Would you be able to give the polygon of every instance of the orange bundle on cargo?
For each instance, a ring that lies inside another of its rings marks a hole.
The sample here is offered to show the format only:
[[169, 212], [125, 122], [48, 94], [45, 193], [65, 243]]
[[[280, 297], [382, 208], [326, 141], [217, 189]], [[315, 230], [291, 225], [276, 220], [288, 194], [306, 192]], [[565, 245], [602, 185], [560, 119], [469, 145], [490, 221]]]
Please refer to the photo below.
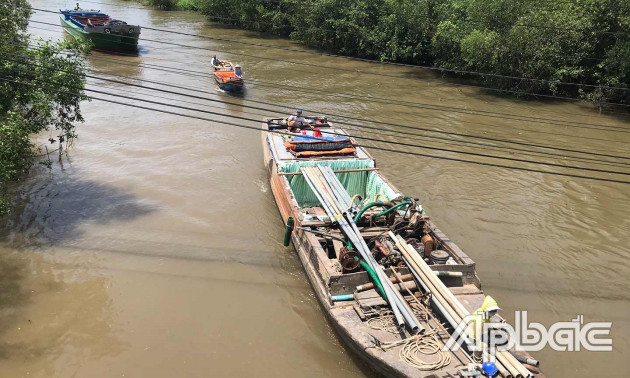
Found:
[[215, 71], [213, 72], [215, 76], [216, 77], [226, 79], [234, 78], [235, 76], [235, 75], [234, 71]]

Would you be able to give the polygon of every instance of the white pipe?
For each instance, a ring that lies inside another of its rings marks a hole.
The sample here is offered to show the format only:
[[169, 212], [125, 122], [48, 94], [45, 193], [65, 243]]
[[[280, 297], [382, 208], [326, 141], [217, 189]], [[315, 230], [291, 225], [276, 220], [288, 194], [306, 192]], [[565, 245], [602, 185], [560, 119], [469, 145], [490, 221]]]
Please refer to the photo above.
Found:
[[[462, 319], [471, 314], [463, 306], [461, 303], [447, 287], [439, 280], [431, 274], [427, 275], [426, 269], [430, 271], [428, 265], [414, 254], [415, 250], [408, 245], [400, 235], [397, 236], [390, 232], [390, 237], [395, 238], [410, 256], [419, 268], [423, 270], [427, 278], [432, 281], [437, 290], [445, 297], [450, 300], [449, 303], [456, 311]], [[497, 352], [497, 360], [507, 369], [509, 373], [517, 377], [521, 376], [526, 377], [531, 377], [532, 375], [524, 366], [508, 353], [504, 351]]]
[[[384, 289], [387, 297], [394, 312], [398, 309], [404, 320], [413, 333], [425, 331], [416, 318], [413, 312], [400, 293], [393, 285], [388, 277], [382, 270], [380, 266], [374, 259], [354, 222], [350, 219], [346, 221], [343, 217], [337, 220], [342, 228], [350, 225], [351, 231], [345, 230], [348, 236], [359, 251], [363, 250], [362, 254], [371, 266], [379, 278]], [[317, 169], [311, 167], [308, 171], [313, 181], [318, 183], [321, 188], [325, 190], [326, 201], [330, 201], [333, 209], [342, 214], [339, 201], [344, 197], [337, 192], [336, 194], [332, 183], [328, 182], [329, 179], [322, 174], [317, 175]], [[330, 179], [339, 183], [339, 180], [335, 177]]]
[[[338, 219], [335, 215], [339, 212], [335, 212], [331, 204], [324, 198], [323, 193], [320, 193], [314, 180], [315, 178], [311, 176], [311, 172], [310, 167], [302, 167], [303, 175], [309, 185], [331, 219], [337, 219], [340, 225], [348, 237], [355, 246], [357, 245], [357, 241], [353, 237], [353, 233], [345, 229], [345, 218]], [[362, 248], [358, 247], [357, 248], [362, 257], [366, 262], [376, 273], [378, 278], [380, 269], [374, 269], [374, 265], [373, 256], [369, 253], [366, 254]], [[389, 302], [398, 324], [404, 324], [404, 319], [400, 310], [396, 304], [393, 300]], [[384, 291], [387, 298], [394, 298], [391, 288], [388, 286], [383, 286]]]

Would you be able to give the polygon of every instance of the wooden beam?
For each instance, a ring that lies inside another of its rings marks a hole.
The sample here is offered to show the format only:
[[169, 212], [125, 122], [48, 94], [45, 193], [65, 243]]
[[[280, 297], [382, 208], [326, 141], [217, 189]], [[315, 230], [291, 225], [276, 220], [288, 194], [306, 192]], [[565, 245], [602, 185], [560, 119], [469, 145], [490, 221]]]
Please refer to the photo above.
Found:
[[[337, 173], [342, 173], [355, 172], [372, 171], [376, 171], [379, 169], [377, 168], [366, 168], [364, 169], [358, 169], [338, 170], [332, 172]], [[281, 172], [277, 174], [280, 175], [285, 176], [302, 175], [302, 172], [287, 173]]]

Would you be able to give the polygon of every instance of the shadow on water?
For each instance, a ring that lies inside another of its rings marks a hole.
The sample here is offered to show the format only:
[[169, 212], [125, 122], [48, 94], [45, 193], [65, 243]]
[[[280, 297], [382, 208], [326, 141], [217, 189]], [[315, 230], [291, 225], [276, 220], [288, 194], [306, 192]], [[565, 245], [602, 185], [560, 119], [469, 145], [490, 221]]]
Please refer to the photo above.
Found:
[[[47, 254], [36, 252], [42, 247], [50, 247], [74, 241], [82, 237], [82, 225], [93, 223], [102, 224], [127, 221], [156, 211], [153, 206], [141, 202], [134, 196], [118, 188], [102, 183], [78, 178], [56, 166], [52, 171], [34, 172], [20, 187], [16, 193], [15, 206], [8, 217], [0, 220], [0, 325], [0, 361], [5, 361], [8, 371], [21, 371], [28, 363], [36, 372], [39, 368], [44, 376], [51, 376], [55, 370], [54, 365], [50, 364], [47, 356], [60, 354], [66, 339], [95, 355], [110, 355], [123, 347], [109, 327], [107, 320], [111, 317], [109, 305], [108, 278], [92, 275], [80, 270], [64, 269], [65, 263], [49, 259]], [[54, 309], [54, 318], [50, 317], [50, 309]]]
[[2, 222], [5, 226], [0, 236], [0, 241], [4, 241], [12, 247], [19, 248], [39, 246], [45, 244], [52, 245], [81, 237], [81, 226], [89, 223], [105, 224], [130, 220], [154, 212], [156, 207], [140, 201], [132, 195], [112, 186], [56, 172], [47, 177], [32, 178], [23, 187], [12, 215]]

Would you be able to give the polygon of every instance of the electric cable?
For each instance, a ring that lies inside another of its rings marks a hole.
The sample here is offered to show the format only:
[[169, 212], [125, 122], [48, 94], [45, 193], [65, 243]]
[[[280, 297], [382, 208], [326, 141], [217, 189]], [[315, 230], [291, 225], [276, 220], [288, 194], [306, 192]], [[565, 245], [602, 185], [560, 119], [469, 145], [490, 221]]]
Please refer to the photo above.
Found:
[[[152, 27], [142, 26], [142, 29], [188, 36], [223, 42], [235, 43], [252, 46], [313, 55], [340, 58], [384, 65], [389, 65], [410, 68], [416, 68], [470, 75], [475, 75], [523, 81], [530, 81], [534, 82], [558, 85], [565, 85], [605, 89], [612, 90], [630, 91], [630, 88], [624, 87], [602, 86], [603, 85], [564, 82], [547, 80], [532, 78], [503, 75], [464, 70], [447, 69], [433, 66], [426, 66], [402, 63], [381, 61], [379, 60], [355, 57], [329, 53], [313, 51], [304, 49], [296, 49], [271, 45], [224, 38], [207, 36], [203, 35]], [[37, 11], [61, 14], [61, 12], [46, 10], [38, 8], [31, 8]]]
[[[210, 48], [205, 47], [188, 45], [180, 43], [156, 40], [143, 38], [143, 41], [158, 43], [181, 47], [222, 53], [243, 56], [262, 60], [273, 61], [297, 65], [327, 69], [354, 73], [407, 80], [418, 81], [426, 81], [426, 79], [389, 74], [358, 70], [329, 66], [324, 66], [317, 64], [305, 62], [300, 62], [277, 58], [264, 57], [251, 54]], [[458, 84], [450, 83], [455, 86], [467, 87], [516, 94], [520, 94], [537, 97], [550, 98], [571, 101], [584, 101], [580, 99], [570, 97], [530, 93], [521, 91], [485, 87], [467, 84]], [[613, 102], [598, 102], [598, 104], [625, 107], [630, 107], [630, 104], [626, 104]], [[30, 20], [30, 22], [65, 28], [64, 26], [42, 21]], [[131, 45], [133, 43], [125, 43]]]
[[[114, 83], [167, 93], [180, 96], [184, 96], [209, 101], [232, 105], [269, 112], [271, 109], [244, 105], [239, 103], [213, 99], [196, 95], [185, 94], [180, 92], [168, 91], [164, 90], [112, 79], [107, 79], [102, 77], [90, 75], [85, 76], [98, 80]], [[468, 141], [464, 141], [455, 139], [404, 132], [396, 131], [391, 131], [392, 134], [404, 134], [433, 139], [444, 140], [452, 142], [487, 146], [488, 147], [500, 148], [525, 152], [530, 153], [534, 151], [505, 146], [499, 146], [491, 144]], [[613, 162], [613, 161], [567, 155], [548, 153], [541, 151], [535, 151], [540, 154], [558, 157], [592, 161], [613, 164], [629, 165], [629, 163]], [[144, 79], [137, 79], [122, 75], [110, 75], [113, 76], [122, 77], [127, 79], [145, 82], [192, 91], [201, 92], [197, 89], [186, 88], [182, 86], [167, 84], [155, 81]], [[363, 128], [375, 130], [382, 133], [382, 129], [359, 124], [353, 124], [345, 123], [358, 128]], [[0, 60], [6, 60], [41, 67], [43, 66], [34, 63], [0, 58]], [[62, 70], [52, 68], [53, 70], [62, 71]], [[273, 111], [279, 113], [281, 111]], [[204, 93], [209, 92], [200, 91]], [[580, 153], [587, 153], [582, 151]]]
[[[536, 173], [591, 180], [605, 182], [626, 184], [630, 184], [630, 181], [579, 175], [567, 173], [544, 171], [544, 170], [512, 166], [486, 162], [474, 161], [444, 156], [426, 154], [374, 146], [370, 146], [371, 149], [413, 156], [417, 156], [479, 165], [493, 167]], [[163, 109], [158, 109], [135, 104], [133, 105], [119, 101], [101, 98], [100, 97], [88, 96], [91, 99], [107, 102], [130, 107], [190, 118], [224, 124], [236, 127], [254, 130], [258, 132], [267, 131], [260, 128], [232, 122], [221, 121], [203, 117], [180, 113]], [[271, 130], [267, 132], [282, 135], [294, 136], [295, 135], [287, 132], [280, 132], [276, 130]], [[29, 84], [3, 78], [0, 78], [1, 81], [10, 82], [25, 85]], [[157, 104], [164, 106], [173, 106], [173, 105], [146, 100], [141, 101]], [[62, 91], [57, 92], [72, 95], [72, 92]], [[180, 108], [185, 109], [185, 106]]]
[[[565, 164], [551, 163], [547, 162], [543, 163], [530, 160], [497, 156], [493, 155], [470, 152], [461, 151], [443, 148], [430, 148], [422, 145], [399, 142], [387, 142], [387, 143], [401, 146], [410, 147], [462, 154], [480, 157], [491, 158], [509, 161], [539, 165], [543, 165], [561, 168], [620, 175], [630, 175], [630, 172], [615, 171], [584, 167], [564, 165]], [[176, 105], [157, 102], [150, 100], [134, 98], [133, 97], [110, 93], [103, 91], [73, 86], [68, 87], [106, 95], [111, 95], [122, 98], [150, 103], [156, 105], [167, 106], [187, 110], [199, 112], [246, 121], [260, 122], [259, 120], [233, 115]], [[354, 139], [359, 139], [377, 142], [384, 142], [380, 139], [365, 137], [359, 137], [355, 136]], [[12, 82], [18, 84], [33, 86], [30, 84], [4, 78], [0, 78], [0, 80]], [[52, 84], [61, 84], [61, 83], [40, 79], [34, 81]], [[61, 94], [66, 91], [60, 91]], [[336, 133], [327, 133], [334, 135]]]

